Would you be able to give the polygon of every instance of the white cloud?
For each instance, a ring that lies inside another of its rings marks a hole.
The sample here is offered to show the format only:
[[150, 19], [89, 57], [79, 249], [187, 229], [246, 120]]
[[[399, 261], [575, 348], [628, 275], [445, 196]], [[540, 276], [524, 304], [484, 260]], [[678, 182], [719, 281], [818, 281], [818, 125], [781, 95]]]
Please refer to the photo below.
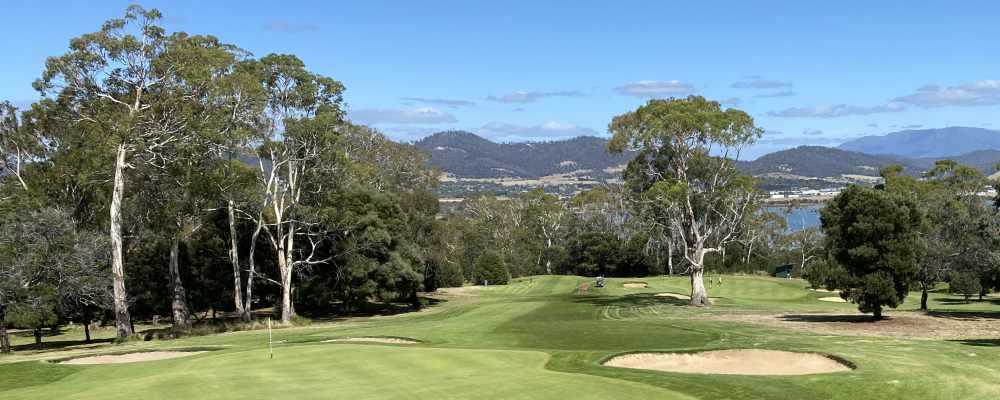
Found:
[[507, 103], [530, 103], [542, 98], [553, 97], [582, 97], [586, 96], [582, 92], [576, 91], [516, 91], [514, 92], [498, 96], [490, 95], [486, 99], [493, 101]]
[[666, 97], [683, 95], [693, 93], [695, 90], [692, 85], [675, 80], [663, 81], [658, 81], [647, 80], [630, 83], [613, 89], [620, 94], [638, 97]]
[[791, 87], [793, 86], [791, 82], [772, 80], [764, 79], [758, 76], [757, 76], [744, 81], [736, 82], [730, 85], [732, 88], [743, 89], [773, 89]]
[[768, 116], [777, 117], [821, 118], [833, 118], [850, 116], [855, 115], [866, 115], [884, 113], [900, 112], [905, 110], [905, 107], [897, 103], [888, 103], [890, 104], [869, 107], [848, 105], [843, 104], [830, 106], [826, 105], [822, 106], [808, 107], [795, 107], [777, 111], [771, 111], [767, 113]]
[[812, 136], [818, 136], [823, 134], [823, 132], [824, 131], [816, 129], [818, 130], [805, 130], [803, 131], [803, 135]]
[[483, 125], [478, 131], [479, 134], [492, 140], [499, 141], [533, 141], [554, 140], [570, 138], [580, 136], [592, 136], [597, 135], [597, 131], [591, 128], [578, 126], [574, 124], [562, 123], [554, 121], [550, 121], [539, 125], [530, 126], [497, 122], [493, 122]]
[[797, 93], [793, 91], [780, 91], [778, 92], [758, 94], [753, 97], [760, 98], [771, 98], [788, 97], [795, 96]]
[[1000, 80], [982, 80], [969, 84], [946, 87], [934, 85], [928, 85], [920, 88], [914, 93], [893, 99], [893, 101], [910, 104], [920, 107], [927, 108], [950, 106], [968, 107], [973, 106], [987, 106], [1000, 104]]
[[450, 113], [430, 107], [415, 107], [413, 108], [387, 109], [361, 109], [350, 112], [349, 116], [351, 120], [365, 124], [373, 125], [376, 124], [433, 124], [452, 123], [457, 122], [455, 116]]
[[413, 97], [403, 97], [402, 100], [427, 104], [444, 106], [453, 108], [469, 106], [475, 106], [477, 103], [468, 100], [435, 98]]

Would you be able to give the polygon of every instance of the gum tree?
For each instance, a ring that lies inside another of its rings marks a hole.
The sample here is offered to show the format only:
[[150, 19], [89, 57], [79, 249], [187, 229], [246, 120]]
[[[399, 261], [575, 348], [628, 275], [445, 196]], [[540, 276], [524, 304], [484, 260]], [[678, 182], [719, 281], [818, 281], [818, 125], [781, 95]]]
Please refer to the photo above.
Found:
[[748, 114], [736, 109], [723, 109], [719, 103], [699, 96], [691, 96], [681, 99], [651, 100], [637, 109], [614, 118], [608, 127], [613, 136], [608, 146], [611, 151], [619, 153], [628, 150], [636, 151], [638, 156], [630, 162], [625, 174], [627, 182], [636, 193], [635, 199], [647, 207], [657, 208], [655, 215], [660, 224], [671, 227], [678, 237], [679, 250], [689, 264], [688, 271], [691, 278], [691, 305], [700, 306], [711, 304], [703, 282], [705, 255], [721, 251], [726, 244], [738, 239], [747, 216], [754, 211], [757, 195], [751, 178], [740, 174], [733, 159], [738, 159], [742, 148], [754, 142], [762, 133]]

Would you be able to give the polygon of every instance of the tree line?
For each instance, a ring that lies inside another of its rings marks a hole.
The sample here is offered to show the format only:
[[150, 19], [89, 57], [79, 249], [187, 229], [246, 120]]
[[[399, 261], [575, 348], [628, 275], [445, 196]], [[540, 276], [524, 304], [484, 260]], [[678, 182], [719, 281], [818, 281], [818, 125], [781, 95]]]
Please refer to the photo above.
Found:
[[773, 272], [777, 265], [790, 265], [794, 274], [833, 290], [879, 317], [883, 307], [896, 307], [915, 286], [926, 295], [941, 281], [969, 297], [998, 287], [998, 213], [977, 194], [988, 182], [978, 170], [942, 160], [921, 179], [903, 175], [897, 166], [883, 169], [885, 183], [876, 188], [850, 187], [822, 210], [822, 228], [788, 231], [783, 214], [764, 207], [757, 180], [741, 173], [735, 159], [764, 132], [747, 113], [698, 96], [653, 100], [610, 121], [609, 152], [633, 154], [620, 182], [562, 198], [537, 190], [506, 198], [486, 194], [471, 197], [454, 209], [442, 209], [434, 192], [439, 173], [427, 166], [427, 156], [412, 146], [391, 141], [373, 129], [351, 123], [345, 116], [344, 84], [311, 71], [294, 55], [271, 54], [260, 57], [211, 36], [164, 31], [159, 11], [130, 6], [122, 17], [106, 21], [99, 30], [73, 39], [66, 54], [49, 58], [35, 86], [42, 98], [23, 111], [3, 102], [0, 109], [0, 346], [8, 352], [7, 325], [32, 329], [40, 342], [43, 328], [72, 322], [113, 321], [119, 338], [134, 334], [133, 321], [166, 317], [180, 331], [220, 310], [230, 319], [250, 322], [263, 307], [290, 324], [299, 313], [314, 316], [422, 305], [418, 292], [466, 284], [503, 284], [516, 277], [541, 274], [628, 276], [683, 274], [690, 276], [692, 306], [711, 304], [704, 281], [706, 272]]

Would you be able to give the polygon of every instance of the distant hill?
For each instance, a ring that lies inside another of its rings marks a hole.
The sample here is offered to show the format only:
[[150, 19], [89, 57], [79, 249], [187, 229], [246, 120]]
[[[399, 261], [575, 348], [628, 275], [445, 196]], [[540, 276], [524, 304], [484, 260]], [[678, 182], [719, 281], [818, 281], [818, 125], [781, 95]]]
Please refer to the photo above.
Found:
[[868, 136], [849, 141], [837, 147], [840, 149], [872, 154], [890, 154], [914, 158], [929, 158], [952, 157], [982, 150], [1000, 150], [1000, 131], [979, 128], [965, 127], [948, 127], [937, 129], [906, 130], [881, 136]]
[[767, 154], [755, 160], [741, 163], [741, 169], [745, 172], [753, 175], [782, 174], [816, 178], [833, 177], [839, 177], [843, 175], [856, 175], [877, 176], [880, 169], [888, 165], [899, 164], [903, 166], [908, 173], [918, 174], [933, 164], [933, 160], [920, 160], [890, 155], [876, 155], [827, 147], [815, 146], [801, 146]]
[[610, 154], [606, 148], [607, 140], [595, 137], [579, 137], [567, 140], [543, 142], [521, 143], [495, 143], [469, 132], [459, 131], [449, 131], [434, 134], [414, 143], [416, 147], [429, 153], [431, 157], [430, 163], [444, 171], [461, 178], [535, 178], [556, 174], [573, 173], [602, 177], [610, 174], [605, 171], [625, 164], [634, 156], [630, 153], [620, 154]]
[[[570, 193], [619, 177], [620, 167], [628, 163], [634, 153], [612, 154], [606, 150], [607, 140], [595, 137], [582, 137], [558, 141], [526, 143], [495, 143], [469, 132], [453, 131], [434, 134], [413, 144], [430, 154], [430, 164], [454, 177], [439, 190], [443, 195], [461, 197], [469, 193], [486, 191], [503, 194], [517, 193], [527, 187], [546, 187], [546, 190]], [[935, 161], [946, 158], [978, 168], [987, 174], [993, 174], [993, 167], [1000, 159], [1000, 150], [977, 150], [954, 156], [911, 157], [892, 154], [873, 154], [836, 148], [816, 146], [802, 146], [767, 154], [751, 161], [741, 161], [737, 164], [743, 172], [761, 178], [761, 189], [771, 190], [809, 187], [836, 187], [855, 182], [872, 183], [878, 177], [880, 168], [894, 164], [902, 165], [906, 174], [917, 176], [932, 167]]]

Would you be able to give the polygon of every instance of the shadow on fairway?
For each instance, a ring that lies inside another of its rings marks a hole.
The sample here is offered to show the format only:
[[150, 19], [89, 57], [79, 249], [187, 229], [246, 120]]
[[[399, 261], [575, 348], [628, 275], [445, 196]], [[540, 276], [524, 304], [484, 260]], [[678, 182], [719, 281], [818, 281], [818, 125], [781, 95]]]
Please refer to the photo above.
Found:
[[636, 294], [630, 294], [622, 296], [614, 296], [610, 297], [604, 296], [581, 296], [572, 300], [577, 303], [584, 303], [599, 306], [645, 306], [666, 305], [687, 306], [690, 301], [676, 298], [657, 296], [653, 293], [638, 293]]
[[953, 340], [951, 341], [971, 346], [984, 347], [1000, 347], [1000, 339], [963, 339], [959, 340]]
[[927, 311], [925, 314], [933, 317], [966, 320], [991, 319], [1000, 319], [1000, 312], [978, 311]]
[[[876, 321], [872, 315], [829, 315], [809, 314], [795, 315], [797, 314], [781, 315], [779, 318], [785, 321], [794, 322], [825, 323], [871, 323]], [[883, 321], [891, 320], [893, 318], [885, 315]]]
[[936, 301], [938, 304], [952, 306], [960, 306], [974, 304], [983, 304], [1000, 305], [1000, 299], [987, 298], [980, 300], [973, 298], [968, 301], [962, 299], [948, 298], [946, 299], [940, 299]]
[[111, 343], [114, 339], [109, 338], [105, 339], [94, 339], [89, 342], [82, 340], [73, 340], [51, 341], [47, 342], [43, 340], [41, 344], [32, 343], [28, 344], [12, 345], [11, 348], [14, 352], [25, 351], [54, 350], [83, 345], [94, 345]]

